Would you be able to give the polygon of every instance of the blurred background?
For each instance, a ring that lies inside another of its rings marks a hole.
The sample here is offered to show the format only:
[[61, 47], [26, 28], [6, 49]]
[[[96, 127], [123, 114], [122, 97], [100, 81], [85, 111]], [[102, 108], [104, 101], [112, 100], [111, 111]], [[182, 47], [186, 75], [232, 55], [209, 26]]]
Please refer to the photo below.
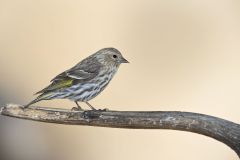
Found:
[[[215, 116], [240, 123], [240, 4], [240, 0], [195, 0], [189, 1], [167, 0], [100, 0], [43, 0], [39, 1], [27, 0], [0, 0], [0, 105], [2, 106], [6, 103], [26, 104], [34, 98], [33, 94], [46, 86], [53, 77], [76, 64], [82, 59], [104, 47], [116, 47], [132, 63], [122, 65], [111, 83], [100, 95], [90, 102], [97, 108], [109, 108], [113, 110], [124, 110], [169, 111], [173, 110], [197, 112]], [[17, 160], [80, 160], [93, 160], [97, 159], [111, 160], [134, 159], [143, 160], [147, 159], [186, 160], [214, 160], [237, 160], [237, 156], [230, 148], [215, 140], [204, 136], [185, 132], [165, 130], [141, 130], [119, 129], [79, 126], [69, 126], [26, 121], [0, 116], [0, 159]], [[67, 100], [54, 100], [37, 103], [41, 106], [72, 108], [75, 104]]]

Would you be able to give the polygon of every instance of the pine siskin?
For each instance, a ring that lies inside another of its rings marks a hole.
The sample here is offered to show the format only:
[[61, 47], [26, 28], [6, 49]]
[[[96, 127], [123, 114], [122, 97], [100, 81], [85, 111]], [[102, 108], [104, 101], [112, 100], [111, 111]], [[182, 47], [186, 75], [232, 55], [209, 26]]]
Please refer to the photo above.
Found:
[[95, 97], [104, 90], [111, 80], [117, 71], [121, 63], [129, 63], [121, 54], [117, 49], [113, 48], [104, 48], [86, 58], [70, 69], [58, 75], [53, 79], [51, 80], [51, 84], [42, 90], [35, 94], [40, 94], [39, 96], [28, 104], [23, 107], [26, 108], [33, 104], [42, 100], [61, 99], [69, 99], [73, 101], [77, 104], [79, 110], [83, 110], [77, 102], [84, 102], [92, 109], [96, 109], [87, 102]]

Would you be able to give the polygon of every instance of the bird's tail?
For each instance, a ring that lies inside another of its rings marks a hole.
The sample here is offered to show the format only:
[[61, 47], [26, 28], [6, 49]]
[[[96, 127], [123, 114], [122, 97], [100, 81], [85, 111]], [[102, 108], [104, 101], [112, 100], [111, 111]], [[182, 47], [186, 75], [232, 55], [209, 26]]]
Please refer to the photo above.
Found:
[[25, 108], [27, 108], [31, 105], [38, 102], [39, 101], [41, 101], [37, 98], [31, 101], [31, 102], [26, 105], [22, 106]]
[[24, 108], [28, 108], [29, 106], [38, 102], [42, 100], [46, 100], [50, 99], [50, 98], [52, 94], [52, 92], [48, 92], [50, 93], [43, 93], [40, 95], [35, 99], [26, 105], [24, 105]]

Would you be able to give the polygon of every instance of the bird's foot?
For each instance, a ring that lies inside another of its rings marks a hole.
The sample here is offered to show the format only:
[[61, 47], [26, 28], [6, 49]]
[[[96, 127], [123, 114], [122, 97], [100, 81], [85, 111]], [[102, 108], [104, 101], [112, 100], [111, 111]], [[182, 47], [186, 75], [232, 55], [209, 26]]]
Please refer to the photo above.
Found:
[[107, 108], [103, 108], [105, 109], [99, 109], [96, 111], [103, 111], [101, 112], [111, 111]]
[[110, 110], [107, 108], [103, 109], [99, 109], [85, 110], [82, 115], [83, 115], [83, 118], [88, 119], [100, 118], [98, 117], [102, 114], [99, 112], [105, 112]]
[[77, 107], [74, 107], [70, 110], [73, 111], [85, 111], [81, 108]]

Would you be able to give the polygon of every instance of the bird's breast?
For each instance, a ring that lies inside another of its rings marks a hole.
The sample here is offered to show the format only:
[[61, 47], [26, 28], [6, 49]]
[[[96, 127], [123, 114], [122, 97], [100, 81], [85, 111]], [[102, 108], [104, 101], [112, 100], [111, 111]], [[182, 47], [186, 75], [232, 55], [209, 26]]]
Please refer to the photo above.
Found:
[[69, 98], [74, 100], [83, 101], [88, 101], [93, 98], [97, 96], [100, 92], [104, 90], [111, 80], [115, 74], [117, 70], [105, 70], [105, 72], [103, 71], [99, 72], [99, 74], [95, 77], [92, 79], [88, 81], [71, 87], [70, 90], [74, 91]]

